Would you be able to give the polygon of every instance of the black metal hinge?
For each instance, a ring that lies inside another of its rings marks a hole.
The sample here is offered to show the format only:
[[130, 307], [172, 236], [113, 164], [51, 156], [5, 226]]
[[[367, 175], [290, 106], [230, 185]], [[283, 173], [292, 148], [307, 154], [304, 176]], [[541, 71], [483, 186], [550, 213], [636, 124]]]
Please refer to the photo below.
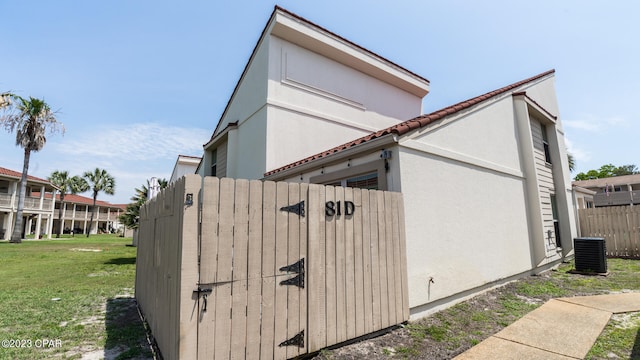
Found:
[[305, 202], [304, 200], [296, 204], [292, 205], [283, 207], [280, 208], [280, 211], [292, 212], [302, 217], [305, 217]]
[[302, 348], [304, 347], [304, 330], [301, 331], [301, 332], [296, 335], [292, 338], [284, 341], [279, 344], [279, 347], [290, 346], [296, 346]]
[[305, 264], [304, 257], [297, 262], [293, 264], [282, 267], [278, 270], [285, 272], [297, 273], [298, 275], [292, 278], [287, 279], [280, 282], [280, 285], [294, 285], [304, 289], [305, 283]]
[[280, 282], [280, 285], [293, 285], [297, 286], [301, 288], [304, 288], [304, 274], [299, 274], [295, 276], [295, 277], [284, 280]]

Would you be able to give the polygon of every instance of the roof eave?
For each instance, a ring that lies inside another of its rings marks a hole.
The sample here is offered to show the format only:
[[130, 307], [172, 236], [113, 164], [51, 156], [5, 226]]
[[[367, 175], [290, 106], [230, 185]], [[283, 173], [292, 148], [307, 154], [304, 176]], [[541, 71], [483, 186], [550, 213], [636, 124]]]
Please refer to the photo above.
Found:
[[281, 170], [271, 174], [264, 176], [262, 180], [275, 181], [281, 180], [296, 175], [307, 172], [332, 163], [351, 158], [360, 153], [370, 151], [378, 147], [396, 143], [397, 141], [397, 135], [394, 133], [390, 133], [379, 137], [353, 146], [347, 149], [325, 156], [310, 160], [302, 164], [296, 165], [286, 169]]

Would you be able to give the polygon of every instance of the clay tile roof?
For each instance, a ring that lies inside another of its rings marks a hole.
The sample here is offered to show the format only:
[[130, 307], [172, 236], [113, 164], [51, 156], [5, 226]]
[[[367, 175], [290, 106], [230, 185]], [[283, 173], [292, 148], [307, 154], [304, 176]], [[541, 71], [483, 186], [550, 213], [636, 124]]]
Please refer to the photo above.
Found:
[[[22, 175], [22, 173], [20, 172], [5, 168], [1, 167], [0, 168], [0, 175], [3, 175], [15, 178], [20, 179]], [[29, 175], [27, 175], [27, 179], [32, 181], [43, 182], [49, 184], [51, 183], [47, 180], [43, 179]]]
[[537, 80], [554, 73], [553, 69], [543, 73], [484, 94], [455, 104], [425, 115], [422, 115], [370, 134], [320, 153], [270, 171], [264, 174], [265, 177], [293, 168], [317, 159], [325, 157], [377, 138], [391, 134], [403, 135], [416, 129], [424, 127], [436, 121], [448, 116], [469, 108], [495, 96], [503, 94], [533, 81]]
[[[75, 194], [66, 194], [64, 199], [65, 203], [73, 203], [80, 204], [93, 205], [93, 198], [87, 197]], [[100, 200], [96, 200], [96, 206], [106, 207], [113, 208], [120, 208], [124, 210], [126, 208], [126, 204], [112, 204], [108, 202]], [[51, 199], [51, 193], [45, 193], [45, 198]], [[56, 195], [56, 201], [60, 201], [60, 195], [58, 192]], [[39, 192], [33, 192], [34, 196], [39, 196]]]

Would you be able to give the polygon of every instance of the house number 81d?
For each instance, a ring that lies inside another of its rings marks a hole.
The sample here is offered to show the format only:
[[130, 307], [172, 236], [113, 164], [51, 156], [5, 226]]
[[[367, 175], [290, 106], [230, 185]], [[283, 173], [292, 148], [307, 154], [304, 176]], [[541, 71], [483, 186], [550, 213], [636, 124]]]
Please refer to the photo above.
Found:
[[344, 213], [345, 216], [352, 215], [355, 210], [355, 204], [351, 201], [345, 201], [343, 202], [339, 201], [335, 202], [331, 201], [327, 201], [325, 205], [325, 215], [331, 217], [336, 215], [340, 216]]

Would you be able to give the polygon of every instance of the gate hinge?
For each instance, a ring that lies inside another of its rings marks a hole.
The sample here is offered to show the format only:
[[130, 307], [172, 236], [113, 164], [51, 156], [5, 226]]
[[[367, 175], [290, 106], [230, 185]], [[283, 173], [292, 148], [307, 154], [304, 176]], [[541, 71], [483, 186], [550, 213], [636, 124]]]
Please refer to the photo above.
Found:
[[281, 267], [279, 270], [284, 272], [288, 272], [297, 273], [298, 275], [292, 278], [287, 279], [280, 282], [280, 285], [294, 285], [304, 289], [305, 283], [305, 262], [304, 257], [297, 262], [293, 264]]
[[304, 288], [304, 274], [299, 274], [295, 276], [295, 277], [284, 280], [280, 282], [280, 285], [293, 285], [297, 286], [301, 288]]
[[278, 271], [287, 272], [300, 273], [304, 273], [304, 257], [297, 262], [293, 264], [281, 267]]
[[305, 347], [304, 346], [304, 330], [302, 330], [302, 331], [289, 340], [286, 340], [279, 344], [279, 347], [290, 346], [297, 346], [301, 348]]
[[303, 200], [297, 204], [292, 205], [283, 207], [280, 208], [280, 211], [292, 212], [302, 217], [305, 217], [305, 201]]

